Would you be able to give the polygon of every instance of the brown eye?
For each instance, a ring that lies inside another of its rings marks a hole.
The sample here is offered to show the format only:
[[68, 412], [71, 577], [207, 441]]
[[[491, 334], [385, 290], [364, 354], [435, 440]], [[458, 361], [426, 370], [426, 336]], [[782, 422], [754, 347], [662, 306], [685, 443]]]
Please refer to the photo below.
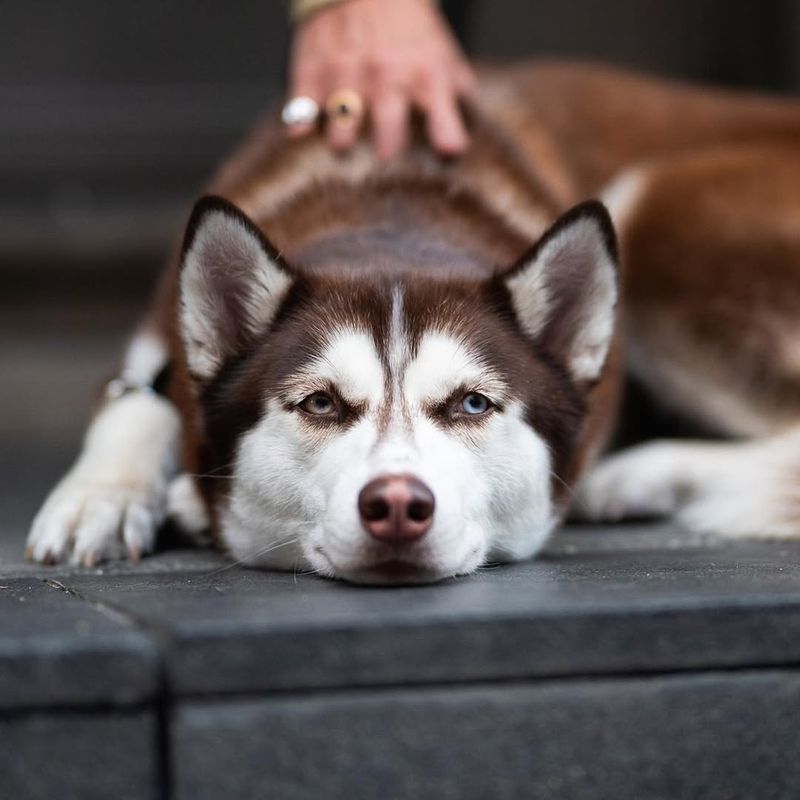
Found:
[[298, 407], [308, 414], [319, 417], [330, 417], [337, 414], [337, 407], [334, 398], [326, 392], [315, 392], [307, 397], [299, 403]]

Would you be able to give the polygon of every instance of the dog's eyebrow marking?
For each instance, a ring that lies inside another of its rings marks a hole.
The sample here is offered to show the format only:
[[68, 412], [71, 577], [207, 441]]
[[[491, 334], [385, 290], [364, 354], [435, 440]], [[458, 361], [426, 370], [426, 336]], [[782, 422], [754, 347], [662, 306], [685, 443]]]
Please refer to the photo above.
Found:
[[333, 332], [319, 357], [311, 362], [286, 386], [286, 398], [297, 403], [306, 396], [309, 388], [315, 389], [326, 384], [333, 385], [345, 401], [354, 406], [363, 405], [376, 408], [384, 398], [384, 369], [372, 338], [366, 331], [346, 327]]
[[449, 398], [456, 389], [467, 385], [473, 390], [485, 393], [497, 401], [504, 399], [507, 393], [506, 384], [495, 371], [490, 368], [464, 344], [445, 332], [426, 332], [421, 338], [415, 357], [407, 366], [404, 377], [403, 386], [405, 400], [410, 408], [439, 403]]

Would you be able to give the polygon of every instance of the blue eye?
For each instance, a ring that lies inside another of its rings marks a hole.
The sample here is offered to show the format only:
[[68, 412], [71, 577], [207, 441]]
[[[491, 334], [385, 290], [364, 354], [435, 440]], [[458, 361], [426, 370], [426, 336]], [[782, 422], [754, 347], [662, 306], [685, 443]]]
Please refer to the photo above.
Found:
[[486, 413], [492, 406], [491, 401], [485, 396], [481, 394], [472, 392], [465, 395], [460, 402], [460, 411], [469, 415], [480, 415]]
[[324, 392], [316, 392], [305, 398], [299, 405], [302, 410], [309, 414], [317, 416], [330, 416], [336, 412], [336, 406], [335, 402], [331, 396]]

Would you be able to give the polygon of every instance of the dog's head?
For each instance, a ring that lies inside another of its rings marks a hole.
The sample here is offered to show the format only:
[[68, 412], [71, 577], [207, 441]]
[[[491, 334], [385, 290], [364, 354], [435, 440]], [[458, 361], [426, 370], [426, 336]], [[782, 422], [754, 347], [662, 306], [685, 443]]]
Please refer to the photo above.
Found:
[[617, 291], [613, 235], [607, 213], [599, 203], [583, 204], [558, 221], [518, 263], [485, 280], [425, 276], [424, 265], [392, 278], [379, 272], [308, 274], [285, 261], [251, 221], [226, 201], [208, 197], [197, 205], [186, 236], [180, 286], [180, 321], [188, 366], [199, 390], [211, 474], [230, 477], [214, 496], [221, 535], [236, 558], [253, 565], [305, 569], [358, 582], [421, 582], [467, 573], [486, 562], [526, 558], [538, 550], [560, 518], [559, 479], [574, 453], [582, 422], [585, 395], [602, 371], [613, 332]]

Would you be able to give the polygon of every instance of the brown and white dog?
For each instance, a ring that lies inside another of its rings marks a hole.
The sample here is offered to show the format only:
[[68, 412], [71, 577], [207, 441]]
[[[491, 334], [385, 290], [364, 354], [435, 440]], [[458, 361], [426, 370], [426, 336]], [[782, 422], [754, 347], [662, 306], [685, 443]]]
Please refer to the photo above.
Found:
[[[158, 526], [169, 513], [190, 530], [209, 527], [237, 560], [257, 566], [304, 569], [357, 582], [422, 582], [471, 572], [484, 563], [528, 558], [537, 552], [568, 511], [577, 486], [582, 510], [596, 520], [651, 513], [673, 515], [690, 528], [731, 536], [800, 536], [800, 103], [690, 88], [596, 67], [542, 64], [482, 71], [480, 96], [471, 110], [472, 150], [458, 161], [441, 162], [420, 142], [398, 163], [380, 165], [366, 139], [345, 157], [332, 155], [321, 138], [288, 142], [272, 116], [221, 170], [192, 214], [181, 252], [168, 269], [149, 315], [128, 348], [121, 373], [94, 419], [77, 463], [46, 501], [29, 534], [29, 556], [38, 561], [88, 563], [152, 551]], [[721, 442], [650, 442], [614, 456], [585, 477], [617, 424], [620, 383], [626, 369], [647, 385], [663, 403], [719, 432]], [[602, 197], [619, 233], [620, 269], [611, 221], [599, 201], [573, 205], [587, 197]]]

